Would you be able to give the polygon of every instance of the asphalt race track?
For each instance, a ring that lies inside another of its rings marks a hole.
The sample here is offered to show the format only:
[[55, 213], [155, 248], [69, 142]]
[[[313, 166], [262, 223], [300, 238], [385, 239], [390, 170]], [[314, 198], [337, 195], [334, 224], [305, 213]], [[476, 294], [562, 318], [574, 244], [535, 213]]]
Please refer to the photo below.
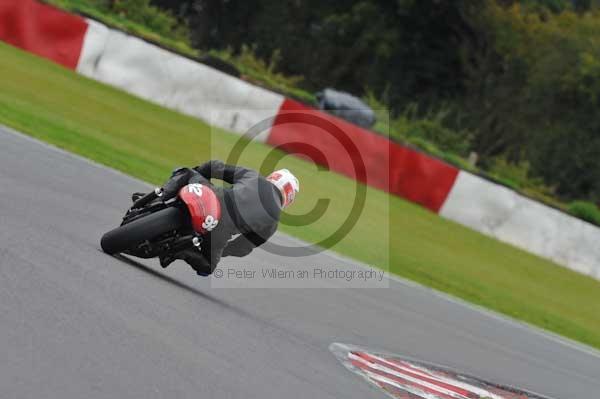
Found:
[[[98, 248], [101, 235], [118, 223], [133, 191], [149, 189], [143, 183], [6, 130], [0, 130], [0, 398], [384, 398], [384, 395], [345, 369], [327, 349], [332, 341], [374, 348], [456, 368], [487, 379], [562, 399], [588, 399], [600, 397], [600, 355], [590, 350], [454, 301], [427, 289], [393, 279], [385, 289], [235, 289], [211, 288], [210, 279], [197, 277], [186, 265], [179, 262], [164, 270], [154, 261], [130, 261], [108, 257]], [[292, 262], [259, 250], [247, 259], [223, 262], [223, 267], [288, 265]], [[324, 253], [295, 262], [360, 268], [339, 257]], [[295, 243], [294, 239], [278, 234], [279, 243]]]

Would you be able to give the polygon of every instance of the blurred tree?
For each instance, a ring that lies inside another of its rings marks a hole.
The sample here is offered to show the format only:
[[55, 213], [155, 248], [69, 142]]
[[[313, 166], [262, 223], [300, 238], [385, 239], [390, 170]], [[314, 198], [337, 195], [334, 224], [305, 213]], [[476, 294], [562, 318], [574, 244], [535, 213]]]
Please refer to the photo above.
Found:
[[282, 73], [305, 76], [306, 89], [317, 90], [330, 85], [361, 95], [368, 86], [381, 96], [387, 90], [389, 103], [396, 108], [413, 101], [416, 92], [424, 102], [433, 103], [438, 99], [451, 98], [461, 94], [462, 85], [459, 46], [462, 41], [475, 35], [465, 17], [482, 9], [480, 0], [458, 0], [451, 2], [435, 0], [259, 0], [237, 1], [207, 0], [153, 0], [154, 4], [170, 9], [177, 15], [186, 17], [190, 25], [193, 44], [197, 47], [206, 49], [231, 47], [238, 52], [244, 44], [253, 46], [260, 57], [268, 60], [275, 51], [280, 51], [282, 61], [279, 66]]
[[600, 102], [600, 14], [589, 13], [579, 16], [572, 11], [566, 11], [550, 16], [543, 12], [522, 7], [518, 4], [505, 8], [490, 4], [482, 20], [484, 39], [490, 50], [469, 53], [477, 55], [466, 70], [467, 92], [460, 109], [468, 114], [467, 121], [475, 132], [473, 147], [485, 160], [501, 154], [514, 162], [530, 160], [532, 174], [544, 177], [547, 184], [554, 186], [559, 194], [566, 198], [600, 199], [600, 119], [596, 115]]
[[[396, 114], [402, 113], [410, 104], [417, 115], [424, 118], [443, 110], [444, 119], [435, 122], [445, 124], [439, 131], [472, 132], [464, 146], [452, 146], [464, 152], [475, 150], [484, 166], [498, 156], [514, 163], [529, 161], [531, 174], [542, 177], [565, 198], [580, 197], [597, 201], [600, 197], [600, 117], [597, 112], [600, 100], [600, 0], [245, 0], [152, 0], [153, 4], [166, 8], [189, 23], [194, 46], [204, 49], [231, 49], [237, 53], [245, 46], [252, 49], [260, 59], [269, 60], [278, 55], [277, 72], [304, 76], [303, 87], [314, 91], [330, 86], [360, 95], [368, 90], [389, 105]], [[432, 138], [441, 143], [445, 138], [436, 133]]]

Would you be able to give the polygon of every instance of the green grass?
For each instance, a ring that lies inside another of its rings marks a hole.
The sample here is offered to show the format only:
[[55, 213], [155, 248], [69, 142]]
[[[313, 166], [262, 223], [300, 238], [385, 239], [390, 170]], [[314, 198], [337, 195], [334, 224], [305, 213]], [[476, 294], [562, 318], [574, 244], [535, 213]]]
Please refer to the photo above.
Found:
[[[417, 206], [379, 191], [368, 189], [365, 208], [356, 226], [333, 250], [483, 306], [600, 348], [600, 282], [591, 279], [447, 221]], [[198, 164], [209, 158], [226, 158], [239, 137], [210, 127], [199, 121], [159, 107], [75, 74], [51, 63], [0, 43], [0, 122], [55, 145], [125, 172], [152, 183], [160, 184], [175, 166]], [[308, 226], [282, 226], [283, 231], [312, 242], [327, 236], [349, 213], [355, 189], [354, 181], [326, 171], [318, 171], [314, 165], [292, 156], [286, 156], [280, 163], [293, 170], [302, 181], [302, 191], [291, 212], [301, 214], [312, 208], [317, 198], [326, 196], [332, 199], [326, 217]], [[257, 143], [250, 143], [240, 163], [257, 168], [273, 149]]]

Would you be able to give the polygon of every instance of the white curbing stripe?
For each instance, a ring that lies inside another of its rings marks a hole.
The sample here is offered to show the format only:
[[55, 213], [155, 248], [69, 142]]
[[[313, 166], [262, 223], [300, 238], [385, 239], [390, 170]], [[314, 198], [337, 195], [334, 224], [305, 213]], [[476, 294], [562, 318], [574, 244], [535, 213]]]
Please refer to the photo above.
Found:
[[600, 229], [581, 220], [522, 196], [511, 190], [461, 170], [445, 202], [440, 211], [440, 215], [488, 235], [542, 257], [549, 259], [575, 271], [600, 280]]
[[77, 67], [76, 68], [77, 73], [81, 74], [90, 78], [94, 78], [95, 71], [106, 46], [107, 38], [110, 30], [104, 25], [93, 20], [86, 19], [88, 26], [84, 39]]
[[89, 25], [78, 65], [77, 72], [91, 78], [124, 90], [132, 94], [160, 105], [200, 119], [211, 125], [243, 135], [251, 128], [261, 122], [266, 121], [265, 125], [260, 133], [252, 139], [263, 142], [267, 141], [271, 126], [269, 122], [277, 115], [285, 98], [281, 95], [266, 90], [179, 55], [170, 52], [136, 37], [111, 29], [93, 20], [87, 20]]

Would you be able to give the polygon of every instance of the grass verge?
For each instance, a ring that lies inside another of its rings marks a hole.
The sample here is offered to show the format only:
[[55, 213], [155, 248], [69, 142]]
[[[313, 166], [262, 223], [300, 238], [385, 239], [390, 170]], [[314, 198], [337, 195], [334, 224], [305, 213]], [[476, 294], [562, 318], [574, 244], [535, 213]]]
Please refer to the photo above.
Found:
[[[379, 191], [368, 189], [366, 206], [355, 228], [332, 249], [338, 252], [472, 302], [596, 347], [600, 348], [600, 283], [594, 280], [445, 220], [417, 206]], [[4, 44], [0, 44], [0, 122], [35, 137], [155, 184], [160, 184], [175, 166], [197, 164], [209, 158], [226, 158], [239, 137], [210, 127], [202, 122], [159, 107], [73, 73], [49, 62]], [[326, 237], [348, 214], [356, 183], [333, 173], [319, 170], [313, 165], [290, 155], [281, 161], [299, 176], [303, 190], [292, 212], [302, 214], [313, 207], [317, 198], [325, 194], [331, 198], [330, 208], [325, 217], [308, 226], [282, 226], [283, 231], [311, 242]], [[240, 163], [257, 168], [273, 149], [258, 143], [250, 143]]]

